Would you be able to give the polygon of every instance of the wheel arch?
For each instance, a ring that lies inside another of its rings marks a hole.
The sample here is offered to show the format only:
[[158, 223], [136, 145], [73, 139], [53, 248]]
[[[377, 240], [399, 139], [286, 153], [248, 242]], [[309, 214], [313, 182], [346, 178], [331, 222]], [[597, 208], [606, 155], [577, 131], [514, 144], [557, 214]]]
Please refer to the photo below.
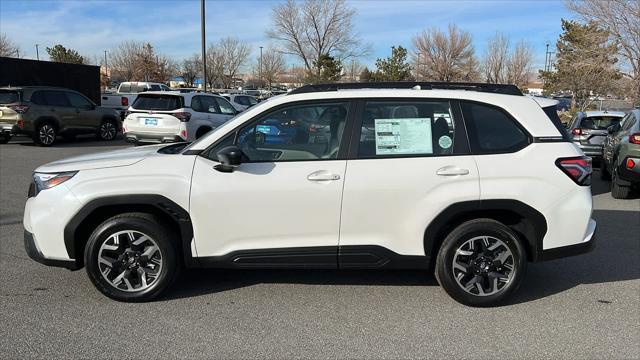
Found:
[[466, 221], [479, 218], [488, 218], [501, 222], [517, 233], [524, 243], [527, 254], [527, 260], [534, 262], [542, 260], [543, 239], [547, 231], [547, 221], [541, 213], [528, 205], [516, 200], [496, 199], [498, 200], [482, 200], [454, 203], [442, 211], [427, 227], [424, 234], [424, 247], [425, 253], [430, 259], [431, 264], [433, 267], [439, 249], [447, 234], [459, 225]]
[[44, 123], [50, 123], [54, 125], [58, 133], [62, 128], [58, 119], [54, 117], [50, 116], [42, 116], [37, 118], [34, 122], [33, 131], [35, 132], [40, 125]]
[[103, 115], [101, 119], [101, 123], [105, 121], [113, 121], [116, 127], [116, 132], [122, 131], [121, 130], [121, 121], [116, 117], [112, 115], [106, 114], [104, 115]]
[[213, 130], [213, 127], [209, 125], [200, 125], [197, 129], [195, 133], [195, 137], [198, 138], [204, 135], [210, 131]]
[[193, 229], [188, 212], [178, 204], [161, 195], [124, 195], [94, 199], [85, 204], [72, 218], [64, 228], [64, 244], [69, 257], [75, 259], [78, 268], [84, 266], [83, 252], [89, 237], [97, 225], [109, 218], [122, 213], [133, 212], [143, 212], [155, 215], [179, 237], [178, 248], [186, 266], [192, 266], [195, 259], [191, 252], [191, 240], [193, 236]]

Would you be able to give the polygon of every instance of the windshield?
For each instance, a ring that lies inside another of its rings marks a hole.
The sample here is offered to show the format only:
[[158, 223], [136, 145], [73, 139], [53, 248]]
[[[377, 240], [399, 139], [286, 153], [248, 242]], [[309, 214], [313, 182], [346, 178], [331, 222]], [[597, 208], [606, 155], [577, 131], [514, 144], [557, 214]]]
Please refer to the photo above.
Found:
[[132, 106], [134, 109], [141, 110], [155, 110], [166, 111], [175, 110], [183, 107], [182, 102], [182, 97], [173, 95], [144, 94], [140, 94], [134, 102]]
[[0, 104], [8, 104], [18, 102], [20, 101], [20, 94], [18, 91], [8, 90], [0, 90]]
[[580, 124], [580, 128], [595, 130], [606, 130], [609, 126], [616, 125], [621, 121], [621, 117], [604, 116], [594, 116], [588, 117], [583, 119]]

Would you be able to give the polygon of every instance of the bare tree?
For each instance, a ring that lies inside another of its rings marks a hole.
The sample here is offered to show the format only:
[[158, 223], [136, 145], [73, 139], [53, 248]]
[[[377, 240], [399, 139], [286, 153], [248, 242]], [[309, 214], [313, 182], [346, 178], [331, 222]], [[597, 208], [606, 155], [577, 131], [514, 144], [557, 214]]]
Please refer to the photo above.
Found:
[[[272, 83], [277, 81], [278, 76], [285, 71], [285, 62], [283, 54], [279, 51], [275, 49], [268, 49], [263, 52], [262, 59], [262, 67], [261, 72], [258, 66], [255, 71], [257, 71], [258, 75], [262, 75], [262, 80], [267, 84], [270, 90]], [[259, 55], [255, 62], [260, 63]]]
[[490, 39], [484, 55], [483, 64], [483, 70], [485, 78], [488, 83], [505, 83], [507, 76], [507, 65], [509, 61], [509, 38], [505, 35], [501, 33], [496, 33], [493, 38]]
[[436, 28], [432, 28], [413, 38], [414, 52], [414, 63], [421, 64], [417, 67], [418, 78], [422, 78], [440, 81], [467, 81], [477, 76], [477, 61], [475, 57], [471, 34], [470, 33], [459, 29], [454, 25], [450, 24], [446, 33]]
[[624, 67], [621, 71], [622, 75], [632, 80], [632, 86], [633, 90], [632, 95], [637, 101], [640, 100], [640, 20], [640, 1], [616, 0], [610, 0], [606, 1], [598, 0], [567, 0], [567, 7], [579, 15], [587, 22], [593, 22], [598, 24], [609, 31], [610, 35], [618, 45], [618, 54], [622, 58]]
[[528, 43], [523, 40], [516, 44], [516, 47], [510, 55], [507, 64], [507, 71], [506, 82], [510, 84], [514, 84], [521, 88], [525, 87], [528, 83], [531, 72], [531, 66], [533, 59], [533, 51], [529, 43]]
[[109, 65], [113, 80], [114, 79], [125, 81], [134, 80], [134, 78], [138, 69], [137, 62], [138, 54], [142, 52], [143, 43], [134, 41], [124, 41], [115, 48], [109, 51]]
[[196, 53], [189, 58], [183, 60], [179, 73], [179, 74], [183, 79], [187, 87], [195, 87], [195, 82], [200, 73], [201, 67], [201, 60], [200, 56]]
[[218, 46], [223, 56], [224, 74], [223, 80], [225, 87], [229, 87], [233, 84], [233, 80], [236, 76], [240, 67], [245, 63], [251, 51], [251, 49], [249, 45], [233, 37], [228, 37], [221, 40]]
[[306, 0], [301, 3], [291, 0], [274, 8], [272, 14], [272, 30], [267, 31], [267, 36], [279, 42], [286, 53], [300, 58], [309, 74], [320, 79], [321, 65], [321, 58], [326, 55], [332, 56], [342, 62], [349, 58], [362, 56], [369, 52], [368, 47], [363, 47], [360, 39], [353, 29], [353, 19], [356, 13], [354, 9], [348, 6], [345, 0]]
[[223, 78], [224, 78], [225, 58], [224, 54], [217, 44], [210, 43], [207, 49], [207, 79], [208, 85], [212, 88], [220, 87], [224, 87]]
[[19, 53], [19, 47], [10, 40], [5, 33], [0, 33], [0, 56], [5, 57], [18, 57]]

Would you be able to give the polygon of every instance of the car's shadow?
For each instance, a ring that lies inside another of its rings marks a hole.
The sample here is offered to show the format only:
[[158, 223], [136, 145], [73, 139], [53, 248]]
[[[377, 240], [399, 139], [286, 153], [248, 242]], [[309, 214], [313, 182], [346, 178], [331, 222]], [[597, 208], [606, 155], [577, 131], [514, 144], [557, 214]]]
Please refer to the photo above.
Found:
[[[98, 140], [95, 135], [87, 134], [89, 135], [78, 135], [72, 138], [57, 137], [56, 142], [49, 148], [62, 148], [85, 147], [102, 147], [125, 146], [133, 146], [133, 145], [124, 141], [124, 137], [120, 134], [117, 135], [116, 139], [109, 141]], [[15, 145], [33, 147], [37, 146], [30, 137], [22, 136], [16, 136], [7, 144], [2, 146], [8, 146]]]
[[[595, 249], [590, 253], [574, 257], [539, 263], [528, 264], [528, 271], [521, 288], [507, 304], [513, 304], [531, 301], [563, 292], [579, 285], [634, 280], [640, 278], [640, 240], [635, 232], [640, 226], [640, 213], [632, 211], [618, 211], [600, 210], [594, 212], [594, 217], [598, 223], [598, 229]], [[398, 286], [438, 286], [437, 282], [431, 272], [416, 270], [351, 270], [347, 271], [327, 270], [209, 270], [189, 270], [184, 272], [173, 288], [162, 300], [167, 300], [216, 293], [264, 283], [273, 284], [283, 283], [288, 284], [339, 285]]]

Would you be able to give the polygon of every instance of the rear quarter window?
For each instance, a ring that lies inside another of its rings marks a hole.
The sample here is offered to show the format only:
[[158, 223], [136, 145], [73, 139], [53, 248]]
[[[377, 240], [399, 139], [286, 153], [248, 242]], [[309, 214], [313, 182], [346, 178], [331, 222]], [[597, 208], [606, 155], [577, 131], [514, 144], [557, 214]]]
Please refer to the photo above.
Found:
[[183, 99], [181, 96], [169, 95], [154, 95], [150, 94], [148, 95], [139, 95], [132, 105], [134, 109], [142, 110], [146, 110], [169, 111], [179, 109], [183, 107]]
[[503, 110], [491, 105], [478, 103], [466, 102], [461, 103], [463, 115], [468, 132], [472, 152], [478, 154], [504, 153], [515, 152], [527, 146], [531, 141], [529, 135]]

